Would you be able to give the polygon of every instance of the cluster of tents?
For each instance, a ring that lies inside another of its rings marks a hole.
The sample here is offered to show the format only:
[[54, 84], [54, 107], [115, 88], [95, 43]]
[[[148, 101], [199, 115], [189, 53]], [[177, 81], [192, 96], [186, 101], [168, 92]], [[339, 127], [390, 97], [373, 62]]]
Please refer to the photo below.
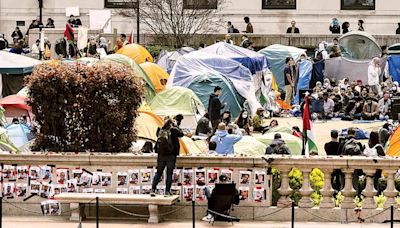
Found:
[[[130, 67], [134, 73], [144, 81], [146, 94], [135, 125], [139, 138], [145, 141], [156, 141], [156, 134], [157, 128], [162, 127], [164, 116], [174, 116], [181, 113], [184, 117], [181, 127], [194, 130], [199, 119], [207, 112], [209, 96], [217, 85], [222, 88], [221, 102], [226, 104], [225, 109], [230, 111], [233, 117], [237, 117], [242, 109], [246, 109], [254, 114], [258, 108], [262, 107], [268, 110], [278, 110], [284, 106], [290, 106], [278, 100], [278, 89], [284, 87], [284, 79], [283, 70], [285, 66], [285, 58], [290, 56], [297, 60], [306, 50], [294, 47], [275, 44], [256, 52], [223, 42], [219, 42], [205, 48], [197, 50], [187, 47], [170, 52], [162, 51], [156, 62], [151, 55], [144, 47], [137, 44], [130, 44], [123, 47], [115, 54], [105, 56], [102, 60], [121, 63]], [[358, 67], [362, 68], [365, 61], [356, 58], [373, 57], [381, 51], [373, 37], [362, 33], [352, 33], [341, 38], [341, 45], [346, 45], [346, 57], [325, 60], [315, 63], [306, 60], [299, 63], [297, 90], [310, 88], [315, 81], [319, 81], [326, 77], [349, 77], [349, 73], [341, 74], [330, 69], [343, 68], [353, 70]], [[267, 146], [273, 139], [273, 133], [280, 132], [293, 154], [301, 154], [301, 139], [291, 135], [290, 129], [278, 128], [267, 134], [255, 137], [245, 136], [235, 147], [236, 153], [247, 155], [264, 154]], [[4, 98], [0, 100], [0, 104], [6, 110], [2, 113], [9, 123], [14, 116], [26, 115], [31, 119], [32, 115], [27, 102], [27, 90], [25, 87], [20, 93], [11, 95], [3, 93]], [[8, 67], [0, 60], [0, 73], [7, 76], [13, 75], [26, 75], [32, 71], [33, 66], [42, 63], [35, 60], [25, 60], [8, 61]], [[207, 144], [201, 140], [195, 141], [186, 137], [181, 140], [181, 154], [197, 154], [207, 151]], [[92, 58], [83, 58], [76, 60], [62, 60], [66, 62], [76, 61], [89, 65], [94, 64], [100, 60]], [[23, 56], [0, 52], [0, 59], [10, 60], [16, 58], [27, 58]], [[357, 72], [356, 76], [366, 79], [367, 75]], [[4, 75], [2, 84], [4, 87]], [[18, 87], [22, 88], [22, 82]], [[298, 96], [295, 101], [299, 100]]]

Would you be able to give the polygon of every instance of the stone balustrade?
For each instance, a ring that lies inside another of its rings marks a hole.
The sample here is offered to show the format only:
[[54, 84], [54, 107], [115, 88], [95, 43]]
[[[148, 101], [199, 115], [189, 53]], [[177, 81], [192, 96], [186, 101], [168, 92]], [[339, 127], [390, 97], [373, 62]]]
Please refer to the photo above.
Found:
[[[394, 158], [339, 157], [313, 157], [307, 158], [300, 156], [269, 156], [265, 159], [258, 157], [196, 157], [186, 156], [177, 158], [177, 167], [184, 169], [191, 169], [195, 172], [198, 168], [223, 170], [228, 168], [232, 173], [232, 180], [240, 187], [248, 187], [250, 190], [248, 199], [241, 202], [234, 213], [243, 219], [288, 220], [290, 215], [290, 211], [292, 189], [290, 187], [290, 172], [294, 167], [300, 170], [303, 177], [302, 186], [298, 190], [301, 197], [298, 203], [299, 209], [315, 208], [311, 196], [314, 191], [311, 184], [310, 174], [314, 168], [319, 168], [324, 174], [323, 178], [324, 184], [320, 192], [322, 199], [318, 210], [312, 210], [312, 213], [318, 213], [337, 221], [343, 220], [341, 212], [352, 217], [355, 206], [354, 199], [356, 192], [353, 186], [353, 174], [355, 170], [360, 169], [365, 173], [366, 187], [361, 191], [364, 198], [362, 207], [364, 212], [373, 215], [377, 207], [373, 197], [378, 193], [374, 186], [374, 175], [377, 170], [382, 170], [388, 185], [382, 194], [386, 197], [385, 208], [397, 205], [395, 199], [398, 195], [395, 177], [400, 165], [400, 159]], [[56, 168], [67, 168], [71, 169], [79, 167], [94, 172], [99, 170], [112, 172], [114, 183], [117, 173], [133, 169], [149, 168], [156, 166], [156, 156], [149, 155], [118, 154], [114, 155], [100, 154], [76, 154], [72, 153], [58, 154], [42, 154], [0, 155], [0, 160], [3, 165], [35, 165], [39, 166], [50, 165]], [[339, 211], [334, 209], [335, 205], [333, 199], [334, 191], [331, 182], [331, 176], [334, 170], [341, 170], [344, 174], [344, 187], [341, 191], [344, 198]], [[272, 193], [272, 177], [269, 172], [271, 167], [280, 171], [281, 184], [277, 191], [280, 195], [276, 206], [273, 206]], [[40, 208], [36, 205], [44, 198], [34, 197], [25, 202], [20, 197], [5, 200], [24, 207]], [[261, 201], [254, 200], [250, 192], [257, 188], [266, 188], [266, 198]], [[255, 171], [261, 171], [266, 173], [265, 183], [257, 186], [255, 179]], [[251, 172], [251, 180], [248, 185], [242, 186], [240, 176], [242, 171]], [[170, 219], [181, 218], [190, 218], [190, 208], [184, 213], [170, 215]], [[322, 221], [317, 217], [299, 216], [295, 219], [310, 221]], [[3, 213], [18, 214], [9, 205], [3, 204], [9, 211], [3, 209]], [[113, 194], [118, 186], [114, 184], [106, 188], [106, 192]], [[282, 209], [277, 216], [263, 217], [267, 212], [273, 212]], [[384, 221], [388, 217], [380, 217], [367, 220], [377, 222]], [[178, 206], [186, 206], [189, 202], [182, 197], [181, 201]], [[198, 217], [201, 217], [204, 210], [198, 210]], [[333, 210], [330, 215], [324, 212]], [[199, 205], [205, 205], [204, 201]]]

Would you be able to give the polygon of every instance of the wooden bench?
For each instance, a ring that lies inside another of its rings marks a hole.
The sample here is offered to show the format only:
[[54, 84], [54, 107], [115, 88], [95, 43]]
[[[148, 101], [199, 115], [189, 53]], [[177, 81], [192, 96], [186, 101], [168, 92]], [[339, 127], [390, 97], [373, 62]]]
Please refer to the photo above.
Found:
[[75, 221], [79, 221], [80, 219], [85, 217], [84, 212], [84, 205], [88, 203], [95, 204], [96, 202], [96, 197], [99, 197], [99, 204], [127, 204], [144, 205], [148, 205], [149, 215], [148, 223], [158, 223], [160, 220], [158, 210], [158, 205], [172, 205], [176, 203], [178, 199], [178, 196], [165, 197], [157, 195], [156, 197], [152, 197], [149, 195], [139, 194], [141, 195], [115, 194], [104, 194], [82, 193], [62, 193], [53, 197], [61, 203], [70, 203], [70, 210], [74, 210], [71, 214], [70, 220]]

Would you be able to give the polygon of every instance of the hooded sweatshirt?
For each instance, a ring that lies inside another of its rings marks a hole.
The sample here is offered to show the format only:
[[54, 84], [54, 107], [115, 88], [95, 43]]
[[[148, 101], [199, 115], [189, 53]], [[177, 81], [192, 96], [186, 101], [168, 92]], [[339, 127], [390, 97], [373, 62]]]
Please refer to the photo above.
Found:
[[211, 141], [213, 141], [217, 143], [216, 152], [219, 154], [228, 154], [233, 155], [234, 153], [234, 144], [241, 140], [242, 139], [242, 135], [238, 135], [230, 134], [225, 130], [217, 130], [215, 135], [211, 138]]

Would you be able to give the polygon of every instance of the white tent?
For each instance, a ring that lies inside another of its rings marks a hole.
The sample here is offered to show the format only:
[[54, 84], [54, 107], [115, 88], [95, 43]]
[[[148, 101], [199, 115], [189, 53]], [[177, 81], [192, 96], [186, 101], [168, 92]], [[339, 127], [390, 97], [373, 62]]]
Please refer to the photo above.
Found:
[[0, 74], [26, 74], [31, 73], [34, 66], [42, 63], [41, 62], [41, 61], [28, 57], [3, 51], [0, 51]]

